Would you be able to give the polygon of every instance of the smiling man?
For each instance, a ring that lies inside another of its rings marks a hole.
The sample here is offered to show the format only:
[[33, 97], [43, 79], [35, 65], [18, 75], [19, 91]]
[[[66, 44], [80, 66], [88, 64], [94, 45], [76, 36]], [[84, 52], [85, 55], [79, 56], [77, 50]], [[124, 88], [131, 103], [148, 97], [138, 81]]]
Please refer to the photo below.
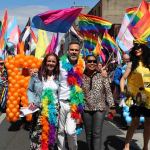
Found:
[[[71, 42], [68, 48], [67, 55], [65, 55], [61, 57], [60, 66], [60, 84], [59, 91], [60, 111], [59, 127], [58, 132], [58, 150], [65, 150], [65, 133], [67, 134], [68, 144], [69, 150], [77, 150], [77, 144], [76, 125], [77, 124], [80, 117], [80, 113], [78, 110], [78, 105], [79, 103], [81, 107], [82, 106], [83, 100], [83, 96], [82, 90], [78, 91], [74, 91], [78, 85], [78, 90], [81, 86], [81, 82], [77, 82], [82, 80], [81, 79], [81, 75], [83, 71], [84, 62], [79, 55], [80, 53], [80, 44], [77, 42]], [[73, 104], [77, 109], [74, 114], [72, 110], [72, 106]]]

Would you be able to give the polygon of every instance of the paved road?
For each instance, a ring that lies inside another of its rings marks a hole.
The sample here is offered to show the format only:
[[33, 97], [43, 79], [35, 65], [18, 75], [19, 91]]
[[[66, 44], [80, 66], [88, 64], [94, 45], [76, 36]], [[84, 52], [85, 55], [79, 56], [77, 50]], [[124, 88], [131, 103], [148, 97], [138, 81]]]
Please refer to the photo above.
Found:
[[[23, 128], [23, 124], [20, 122], [17, 124], [19, 128], [18, 129], [14, 127], [18, 127], [16, 125], [14, 126], [7, 122], [5, 118], [5, 114], [1, 114], [0, 112], [0, 150], [28, 150], [29, 148], [29, 142], [28, 131], [27, 131]], [[121, 129], [121, 127], [116, 126], [116, 122], [114, 121], [113, 123], [108, 121], [106, 121], [104, 122], [103, 135], [103, 146], [102, 150], [121, 150], [123, 145], [124, 138], [126, 133], [126, 130]], [[141, 130], [137, 130], [139, 131], [136, 133], [132, 142], [132, 149], [135, 150], [140, 150], [142, 145], [142, 137]], [[79, 150], [87, 150], [87, 145], [85, 141], [85, 135], [83, 131], [82, 133], [78, 138], [78, 140]]]

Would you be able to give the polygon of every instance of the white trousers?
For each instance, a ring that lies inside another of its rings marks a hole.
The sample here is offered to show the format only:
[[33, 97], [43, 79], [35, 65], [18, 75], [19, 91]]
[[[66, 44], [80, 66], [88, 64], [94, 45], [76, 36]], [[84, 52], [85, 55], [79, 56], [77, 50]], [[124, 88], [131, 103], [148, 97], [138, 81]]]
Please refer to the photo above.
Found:
[[58, 134], [58, 140], [57, 144], [58, 146], [58, 150], [66, 150], [65, 145], [65, 132], [67, 135], [67, 137], [69, 150], [77, 150], [77, 142], [76, 127], [76, 123], [75, 119], [71, 118], [70, 107], [69, 102], [67, 101], [60, 101], [60, 108], [61, 106], [60, 111], [59, 123]]

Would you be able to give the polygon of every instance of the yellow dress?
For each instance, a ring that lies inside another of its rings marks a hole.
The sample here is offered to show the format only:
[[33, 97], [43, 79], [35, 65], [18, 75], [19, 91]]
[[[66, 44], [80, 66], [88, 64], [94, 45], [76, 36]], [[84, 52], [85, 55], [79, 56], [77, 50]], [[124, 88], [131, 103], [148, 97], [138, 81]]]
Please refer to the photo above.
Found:
[[148, 68], [144, 67], [142, 62], [140, 60], [139, 65], [133, 72], [132, 72], [128, 78], [128, 84], [127, 82], [128, 87], [128, 91], [131, 95], [135, 101], [137, 105], [139, 105], [143, 104], [146, 108], [150, 109], [150, 70]]

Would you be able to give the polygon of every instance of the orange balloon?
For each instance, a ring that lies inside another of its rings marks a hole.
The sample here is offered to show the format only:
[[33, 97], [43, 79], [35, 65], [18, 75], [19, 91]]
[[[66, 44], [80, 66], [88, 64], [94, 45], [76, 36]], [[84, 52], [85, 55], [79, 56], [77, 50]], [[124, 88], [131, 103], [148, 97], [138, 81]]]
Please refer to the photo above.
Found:
[[18, 102], [19, 101], [15, 100], [11, 102], [13, 103], [12, 104], [16, 106], [18, 103]]
[[9, 114], [8, 112], [8, 116], [11, 120], [14, 116], [14, 115], [11, 111]]
[[8, 78], [9, 83], [12, 79], [13, 79], [10, 75]]
[[14, 86], [17, 90], [20, 86], [20, 85], [16, 83], [15, 85], [14, 83]]
[[9, 112], [10, 114], [10, 109], [8, 107], [6, 110], [7, 115]]
[[19, 118], [20, 117], [15, 116], [12, 118], [11, 119], [12, 122], [16, 122]]
[[17, 108], [13, 108], [11, 111], [15, 114], [19, 111]]
[[13, 69], [14, 67], [14, 65], [13, 64], [9, 64], [7, 68], [9, 69]]
[[8, 103], [8, 108], [11, 110], [15, 107], [11, 102], [9, 105]]
[[31, 66], [32, 68], [36, 68], [36, 64], [34, 63], [32, 63]]
[[15, 78], [14, 80], [13, 78], [10, 82], [13, 84], [17, 83], [16, 82]]

